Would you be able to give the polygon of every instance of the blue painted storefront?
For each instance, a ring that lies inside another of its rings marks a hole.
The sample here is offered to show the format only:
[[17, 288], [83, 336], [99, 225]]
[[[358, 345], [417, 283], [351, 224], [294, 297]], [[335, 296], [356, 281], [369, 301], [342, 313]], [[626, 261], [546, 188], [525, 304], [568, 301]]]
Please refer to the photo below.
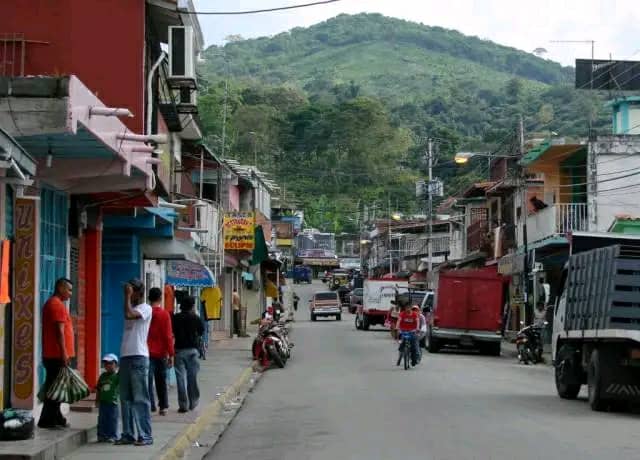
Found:
[[144, 237], [160, 237], [170, 239], [173, 235], [173, 219], [167, 216], [161, 216], [160, 212], [149, 209], [149, 214], [142, 211], [137, 216], [105, 216], [103, 221], [102, 260], [102, 297], [101, 320], [101, 354], [113, 353], [119, 356], [124, 323], [123, 300], [123, 285], [132, 278], [138, 278], [143, 279], [143, 258], [141, 242]]

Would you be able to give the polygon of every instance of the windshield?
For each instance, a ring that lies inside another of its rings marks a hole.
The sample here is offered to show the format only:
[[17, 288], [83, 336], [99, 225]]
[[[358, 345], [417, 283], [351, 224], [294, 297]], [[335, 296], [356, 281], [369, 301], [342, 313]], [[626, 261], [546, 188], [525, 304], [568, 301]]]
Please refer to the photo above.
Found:
[[321, 293], [316, 293], [315, 295], [315, 299], [318, 300], [337, 300], [338, 297], [336, 293], [332, 292], [323, 292]]
[[353, 291], [353, 294], [357, 296], [362, 296], [363, 294], [363, 290], [362, 288], [358, 288]]

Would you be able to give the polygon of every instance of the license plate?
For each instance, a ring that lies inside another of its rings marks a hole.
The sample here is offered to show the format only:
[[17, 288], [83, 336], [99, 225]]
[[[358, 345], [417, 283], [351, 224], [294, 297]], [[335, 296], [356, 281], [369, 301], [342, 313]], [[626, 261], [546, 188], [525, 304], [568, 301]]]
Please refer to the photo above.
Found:
[[460, 339], [460, 344], [468, 346], [473, 345], [474, 341], [473, 341], [472, 337], [468, 336], [462, 336]]

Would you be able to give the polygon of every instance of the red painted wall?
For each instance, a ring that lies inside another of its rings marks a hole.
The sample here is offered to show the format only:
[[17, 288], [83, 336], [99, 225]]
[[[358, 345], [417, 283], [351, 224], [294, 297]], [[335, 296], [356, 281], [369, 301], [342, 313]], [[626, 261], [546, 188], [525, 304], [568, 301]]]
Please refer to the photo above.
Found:
[[135, 118], [122, 118], [128, 127], [136, 132], [142, 133], [144, 124], [144, 98], [145, 2], [141, 0], [2, 0], [0, 19], [0, 35], [11, 33], [22, 33], [27, 40], [45, 41], [49, 44], [30, 43], [26, 45], [25, 70], [26, 75], [57, 75], [74, 74], [108, 106], [130, 108]]

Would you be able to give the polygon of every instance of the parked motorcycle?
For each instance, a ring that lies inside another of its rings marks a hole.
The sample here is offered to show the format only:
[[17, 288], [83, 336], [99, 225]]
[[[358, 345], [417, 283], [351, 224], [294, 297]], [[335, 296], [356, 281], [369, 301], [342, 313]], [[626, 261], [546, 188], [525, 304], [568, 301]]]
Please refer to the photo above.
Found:
[[522, 328], [518, 333], [516, 337], [516, 343], [519, 363], [528, 364], [530, 362], [534, 364], [538, 363], [542, 361], [543, 346], [542, 339], [542, 334], [543, 328], [549, 323], [545, 322], [544, 325], [530, 325]]
[[289, 342], [288, 338], [288, 334], [283, 324], [272, 321], [268, 321], [260, 326], [258, 333], [253, 343], [252, 349], [254, 359], [259, 361], [263, 367], [267, 368], [271, 363], [275, 363], [279, 368], [283, 368], [287, 360], [290, 356], [290, 350], [292, 346]]

